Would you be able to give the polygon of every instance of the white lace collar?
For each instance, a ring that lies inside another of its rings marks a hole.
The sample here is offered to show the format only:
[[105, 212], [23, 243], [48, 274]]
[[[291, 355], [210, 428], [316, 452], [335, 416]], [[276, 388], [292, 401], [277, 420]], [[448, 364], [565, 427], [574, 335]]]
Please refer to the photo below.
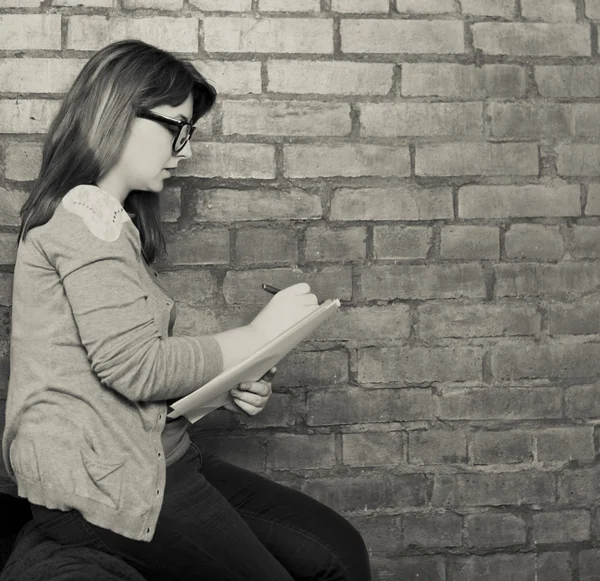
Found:
[[114, 241], [119, 238], [123, 224], [131, 219], [120, 203], [113, 195], [94, 185], [80, 185], [73, 188], [62, 198], [62, 205], [66, 210], [81, 217], [85, 224], [93, 235], [104, 241]]

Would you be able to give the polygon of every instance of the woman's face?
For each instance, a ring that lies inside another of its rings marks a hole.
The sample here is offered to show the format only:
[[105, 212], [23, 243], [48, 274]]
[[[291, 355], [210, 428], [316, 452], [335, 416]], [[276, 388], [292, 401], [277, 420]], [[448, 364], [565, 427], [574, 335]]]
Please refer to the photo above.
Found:
[[[152, 120], [141, 118], [135, 118], [132, 124], [132, 130], [121, 157], [117, 165], [117, 171], [128, 192], [134, 190], [141, 190], [159, 192], [163, 189], [163, 181], [171, 177], [171, 173], [181, 160], [191, 157], [192, 151], [189, 141], [179, 153], [173, 153], [172, 146], [177, 128]], [[152, 107], [151, 111], [173, 118], [187, 121], [191, 119], [193, 111], [193, 100], [191, 93], [185, 101], [178, 106], [162, 105]]]

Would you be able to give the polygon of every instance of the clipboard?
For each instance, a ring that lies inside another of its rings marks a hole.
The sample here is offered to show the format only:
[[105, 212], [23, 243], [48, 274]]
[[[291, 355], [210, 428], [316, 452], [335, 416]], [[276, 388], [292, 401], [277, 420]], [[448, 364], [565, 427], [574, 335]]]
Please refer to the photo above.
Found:
[[279, 361], [295, 347], [335, 313], [340, 305], [339, 299], [329, 299], [308, 315], [271, 340], [240, 363], [223, 372], [209, 381], [193, 392], [171, 404], [172, 411], [168, 414], [169, 419], [184, 416], [193, 424], [212, 411], [222, 406], [230, 400], [229, 391], [241, 383], [247, 381], [257, 381]]

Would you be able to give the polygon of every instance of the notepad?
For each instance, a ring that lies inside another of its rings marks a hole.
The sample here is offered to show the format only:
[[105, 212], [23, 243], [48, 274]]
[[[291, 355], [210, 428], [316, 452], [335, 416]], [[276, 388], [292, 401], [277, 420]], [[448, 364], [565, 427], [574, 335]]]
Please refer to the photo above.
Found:
[[168, 414], [169, 419], [184, 416], [192, 423], [197, 421], [212, 411], [231, 401], [229, 391], [241, 383], [249, 381], [257, 381], [288, 353], [315, 330], [338, 310], [341, 302], [337, 299], [329, 299], [305, 317], [274, 338], [240, 363], [223, 372], [190, 394], [171, 404], [173, 411]]

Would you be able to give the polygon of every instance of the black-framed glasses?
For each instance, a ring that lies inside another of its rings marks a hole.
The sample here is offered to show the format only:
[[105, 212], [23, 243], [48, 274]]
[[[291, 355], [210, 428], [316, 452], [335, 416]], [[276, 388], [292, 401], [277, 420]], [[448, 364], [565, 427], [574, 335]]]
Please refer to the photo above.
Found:
[[147, 109], [142, 109], [137, 112], [137, 116], [143, 118], [155, 121], [167, 125], [178, 128], [178, 130], [173, 140], [172, 149], [174, 153], [179, 153], [185, 146], [192, 136], [196, 128], [195, 126], [188, 122], [178, 119], [176, 119], [153, 112]]

